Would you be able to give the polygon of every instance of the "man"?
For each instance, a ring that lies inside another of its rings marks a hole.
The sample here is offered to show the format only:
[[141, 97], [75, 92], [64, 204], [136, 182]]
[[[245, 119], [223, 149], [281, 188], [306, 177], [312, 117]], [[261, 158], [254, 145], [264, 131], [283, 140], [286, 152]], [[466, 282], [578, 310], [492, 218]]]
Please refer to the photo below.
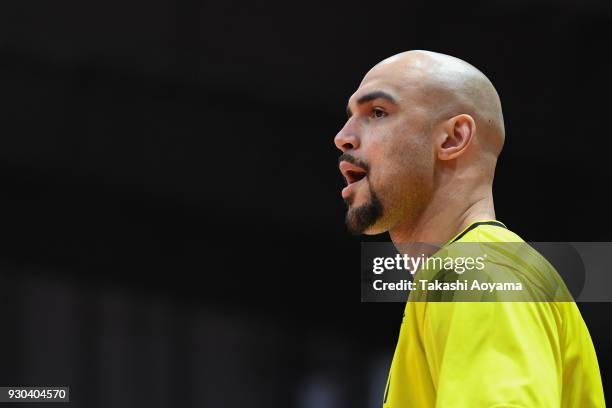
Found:
[[[524, 242], [495, 218], [492, 185], [497, 158], [504, 143], [504, 124], [499, 96], [486, 76], [470, 64], [453, 57], [426, 51], [408, 51], [383, 60], [369, 71], [348, 103], [348, 120], [335, 138], [335, 144], [341, 150], [340, 169], [348, 184], [341, 193], [348, 206], [346, 222], [351, 233], [377, 234], [387, 232], [396, 246], [411, 242], [455, 244], [465, 242]], [[412, 292], [407, 303], [382, 405], [393, 408], [414, 407], [605, 407], [597, 359], [589, 333], [574, 302], [444, 302], [412, 301]], [[490, 262], [509, 276], [522, 274], [497, 252]]]

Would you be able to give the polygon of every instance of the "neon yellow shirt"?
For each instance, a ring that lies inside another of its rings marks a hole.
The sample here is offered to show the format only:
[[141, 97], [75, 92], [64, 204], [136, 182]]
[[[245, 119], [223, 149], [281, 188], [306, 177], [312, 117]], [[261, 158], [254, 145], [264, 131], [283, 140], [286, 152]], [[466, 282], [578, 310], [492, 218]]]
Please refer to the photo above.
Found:
[[[551, 302], [440, 302], [415, 301], [412, 292], [405, 308], [404, 316], [384, 395], [383, 408], [427, 408], [431, 407], [466, 408], [532, 408], [549, 407], [578, 408], [605, 407], [603, 390], [597, 358], [590, 335], [578, 308], [573, 301]], [[524, 242], [497, 220], [473, 223], [450, 242]], [[509, 260], [500, 258], [488, 261], [504, 266]]]

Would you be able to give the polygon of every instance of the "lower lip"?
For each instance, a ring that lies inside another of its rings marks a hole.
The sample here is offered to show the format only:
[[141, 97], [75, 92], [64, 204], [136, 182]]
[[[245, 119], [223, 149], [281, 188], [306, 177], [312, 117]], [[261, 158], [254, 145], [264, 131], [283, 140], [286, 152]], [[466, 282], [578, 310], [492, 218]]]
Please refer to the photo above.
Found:
[[365, 177], [360, 180], [356, 182], [350, 184], [343, 188], [341, 194], [344, 199], [348, 198], [353, 191], [359, 183], [360, 184], [365, 178]]

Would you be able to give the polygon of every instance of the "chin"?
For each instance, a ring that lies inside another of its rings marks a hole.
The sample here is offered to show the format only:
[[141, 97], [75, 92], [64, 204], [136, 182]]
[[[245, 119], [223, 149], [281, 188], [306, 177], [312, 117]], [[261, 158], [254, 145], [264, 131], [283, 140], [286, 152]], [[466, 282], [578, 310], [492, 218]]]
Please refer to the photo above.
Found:
[[347, 213], [346, 218], [346, 224], [348, 231], [354, 235], [359, 235], [363, 234], [368, 235], [374, 235], [386, 232], [386, 230], [380, 221], [382, 217], [382, 207], [378, 201], [372, 201], [358, 207], [351, 207]]
[[350, 233], [354, 235], [375, 235], [385, 232], [381, 222], [383, 218], [383, 205], [380, 199], [377, 195], [374, 190], [370, 189], [369, 199], [360, 204], [356, 204], [354, 200], [347, 200], [348, 210], [346, 217], [346, 226]]

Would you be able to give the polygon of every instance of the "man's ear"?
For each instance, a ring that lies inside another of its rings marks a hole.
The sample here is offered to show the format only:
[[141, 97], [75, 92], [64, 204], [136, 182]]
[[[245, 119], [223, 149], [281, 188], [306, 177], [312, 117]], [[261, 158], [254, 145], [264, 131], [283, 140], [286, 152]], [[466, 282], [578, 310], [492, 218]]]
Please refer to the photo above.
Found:
[[475, 120], [469, 114], [461, 114], [448, 119], [443, 125], [440, 136], [438, 139], [437, 152], [438, 159], [443, 160], [452, 160], [458, 157], [464, 152], [471, 142], [476, 130]]

